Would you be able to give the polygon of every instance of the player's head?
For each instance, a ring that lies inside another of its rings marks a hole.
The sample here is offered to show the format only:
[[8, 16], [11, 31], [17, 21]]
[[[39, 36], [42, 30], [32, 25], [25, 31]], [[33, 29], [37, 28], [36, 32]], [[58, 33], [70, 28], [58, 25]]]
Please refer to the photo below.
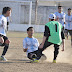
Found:
[[56, 17], [55, 14], [50, 14], [49, 17], [51, 21], [54, 21]]
[[11, 15], [11, 13], [12, 9], [9, 7], [4, 7], [2, 13], [4, 15], [7, 17]]
[[71, 14], [71, 8], [68, 8], [68, 14]]
[[61, 13], [62, 11], [62, 6], [58, 6], [58, 12]]
[[34, 31], [33, 27], [29, 27], [27, 30], [28, 36], [33, 36]]

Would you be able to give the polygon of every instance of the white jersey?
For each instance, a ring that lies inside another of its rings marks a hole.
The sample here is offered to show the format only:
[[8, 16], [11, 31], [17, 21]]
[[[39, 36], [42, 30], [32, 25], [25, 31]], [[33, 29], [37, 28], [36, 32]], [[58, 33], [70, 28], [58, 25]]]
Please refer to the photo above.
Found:
[[38, 50], [39, 43], [37, 39], [33, 37], [33, 38], [26, 37], [23, 41], [23, 48], [26, 49], [28, 48], [27, 53], [27, 54], [34, 51]]
[[66, 22], [65, 20], [66, 23], [65, 26], [65, 29], [72, 30], [72, 15], [68, 16], [68, 14], [66, 14], [65, 18]]
[[6, 32], [5, 32], [7, 25], [7, 19], [4, 15], [0, 15], [0, 34], [4, 35], [5, 36], [6, 36]]
[[63, 12], [60, 13], [58, 12], [53, 13], [56, 15], [56, 19], [58, 17], [59, 18], [58, 23], [59, 21], [62, 25], [63, 26], [64, 26], [65, 18], [65, 13]]
[[8, 16], [7, 18], [7, 22], [10, 22], [10, 20]]

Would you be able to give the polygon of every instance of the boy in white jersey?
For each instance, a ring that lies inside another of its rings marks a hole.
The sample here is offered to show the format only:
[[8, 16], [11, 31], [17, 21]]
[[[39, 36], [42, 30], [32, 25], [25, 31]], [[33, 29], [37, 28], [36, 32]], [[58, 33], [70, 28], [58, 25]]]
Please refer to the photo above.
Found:
[[68, 14], [66, 14], [65, 18], [66, 22], [65, 27], [65, 34], [67, 37], [68, 40], [68, 31], [71, 36], [71, 47], [72, 45], [72, 17], [71, 12], [71, 8], [68, 8]]
[[58, 6], [58, 12], [53, 13], [56, 15], [56, 21], [60, 22], [64, 28], [65, 20], [65, 14], [66, 13], [62, 12], [62, 6]]
[[28, 37], [24, 38], [23, 43], [23, 51], [26, 52], [27, 52], [27, 57], [31, 60], [33, 61], [31, 62], [38, 62], [37, 58], [36, 60], [37, 55], [37, 51], [38, 49], [39, 43], [37, 39], [33, 37], [34, 30], [33, 27], [29, 27], [27, 30]]
[[9, 7], [4, 7], [2, 13], [2, 15], [0, 15], [0, 46], [4, 46], [4, 49], [2, 55], [0, 56], [0, 60], [1, 60], [7, 61], [8, 60], [4, 57], [9, 47], [9, 44], [10, 42], [6, 36], [6, 32], [7, 24], [7, 17], [10, 16], [11, 12], [11, 8]]

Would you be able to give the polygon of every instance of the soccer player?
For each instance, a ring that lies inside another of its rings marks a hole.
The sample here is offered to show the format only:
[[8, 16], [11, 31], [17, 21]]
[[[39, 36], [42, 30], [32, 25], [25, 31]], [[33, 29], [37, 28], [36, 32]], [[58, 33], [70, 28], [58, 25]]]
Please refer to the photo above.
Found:
[[71, 8], [68, 8], [68, 14], [66, 14], [65, 18], [66, 22], [65, 27], [65, 34], [67, 37], [68, 40], [68, 31], [71, 36], [71, 47], [72, 45], [72, 17], [71, 12]]
[[25, 38], [24, 37], [23, 44], [23, 51], [26, 52], [27, 52], [27, 57], [33, 62], [38, 62], [37, 58], [36, 60], [37, 56], [37, 52], [39, 44], [38, 40], [37, 39], [33, 37], [34, 31], [33, 27], [29, 27], [27, 30], [27, 34], [29, 35]]
[[0, 55], [0, 60], [1, 60], [7, 61], [8, 60], [4, 57], [9, 47], [9, 44], [10, 42], [7, 36], [6, 35], [7, 22], [7, 17], [9, 17], [11, 13], [11, 8], [9, 7], [4, 7], [2, 13], [2, 15], [0, 15], [0, 46], [4, 46], [4, 47], [1, 57]]
[[58, 6], [58, 12], [53, 13], [56, 15], [56, 21], [60, 22], [64, 28], [65, 20], [65, 14], [66, 13], [62, 12], [62, 6]]
[[[40, 60], [41, 55], [42, 56], [42, 53], [46, 48], [49, 47], [50, 45], [54, 44], [54, 58], [53, 58], [53, 62], [56, 63], [56, 59], [59, 52], [59, 46], [60, 46], [61, 42], [63, 43], [62, 51], [64, 51], [64, 39], [65, 39], [64, 34], [62, 30], [62, 26], [61, 23], [59, 23], [58, 21], [55, 21], [55, 14], [50, 14], [49, 16], [51, 17], [49, 17], [52, 20], [46, 24], [45, 24], [45, 31], [44, 31], [44, 36], [43, 37], [42, 43], [40, 45], [38, 50], [38, 55], [37, 55]], [[63, 41], [63, 42], [62, 41]]]

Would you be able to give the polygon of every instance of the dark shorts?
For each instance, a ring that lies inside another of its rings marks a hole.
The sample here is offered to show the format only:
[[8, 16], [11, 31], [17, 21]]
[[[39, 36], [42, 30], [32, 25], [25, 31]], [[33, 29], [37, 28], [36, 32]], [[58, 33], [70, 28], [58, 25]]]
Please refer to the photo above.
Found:
[[37, 56], [37, 49], [36, 51], [28, 53], [28, 56], [26, 56], [30, 59], [32, 59], [31, 56], [32, 55], [36, 54]]
[[72, 30], [69, 30], [65, 29], [65, 33], [69, 34], [68, 33], [68, 31], [71, 36], [72, 34]]
[[4, 42], [9, 38], [5, 36], [0, 34], [0, 38], [1, 36], [4, 40]]

